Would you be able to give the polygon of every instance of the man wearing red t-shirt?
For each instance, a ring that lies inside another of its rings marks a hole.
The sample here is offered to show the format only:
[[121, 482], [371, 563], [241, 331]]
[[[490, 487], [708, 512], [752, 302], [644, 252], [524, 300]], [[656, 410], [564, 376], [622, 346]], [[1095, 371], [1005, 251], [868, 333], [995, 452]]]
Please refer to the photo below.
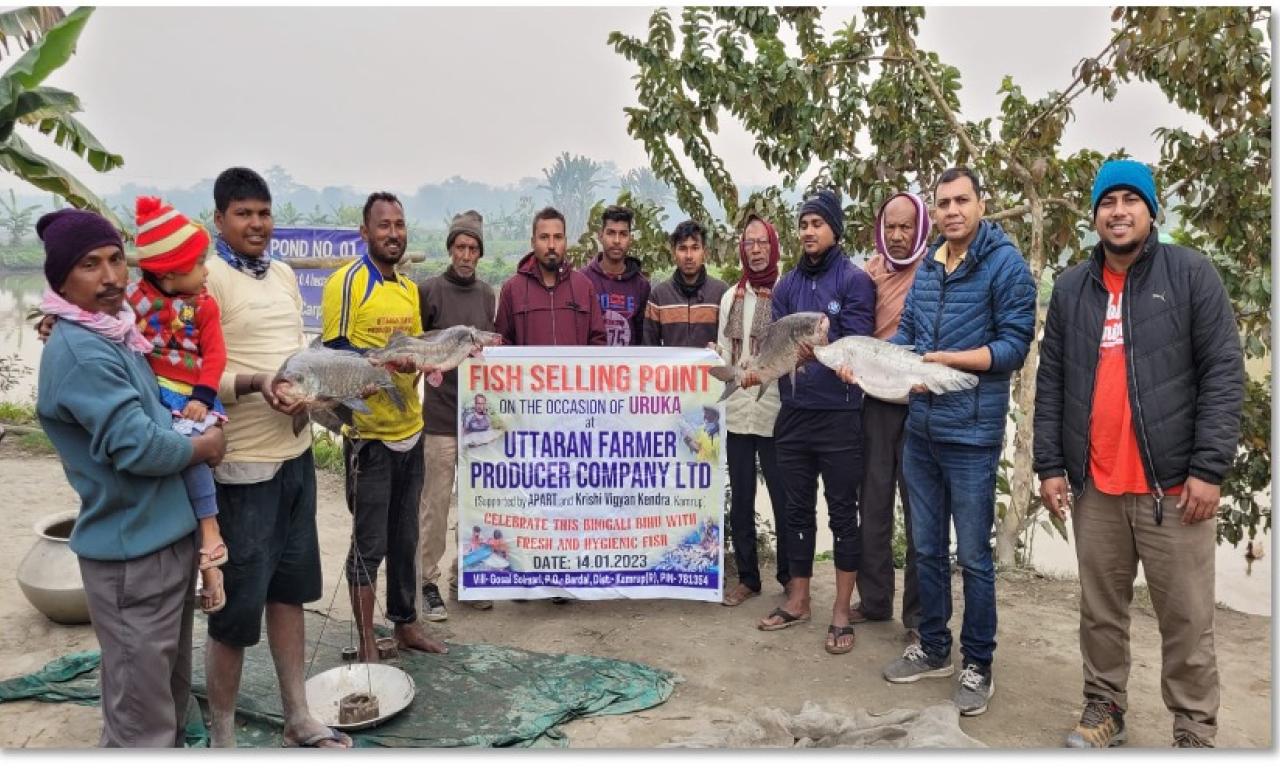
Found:
[[1214, 746], [1220, 695], [1213, 643], [1215, 526], [1221, 483], [1235, 456], [1243, 397], [1243, 361], [1235, 316], [1219, 275], [1205, 257], [1189, 249], [1160, 242], [1152, 222], [1158, 210], [1154, 179], [1145, 164], [1117, 159], [1102, 165], [1093, 189], [1094, 226], [1101, 240], [1088, 261], [1065, 271], [1056, 282], [1046, 319], [1037, 379], [1034, 451], [1042, 501], [1051, 512], [1066, 519], [1070, 486], [1081, 592], [1080, 638], [1085, 700], [1080, 722], [1065, 738], [1070, 747], [1110, 747], [1125, 741], [1124, 715], [1129, 668], [1129, 608], [1139, 563], [1147, 579], [1162, 638], [1161, 691], [1173, 718], [1174, 747]]

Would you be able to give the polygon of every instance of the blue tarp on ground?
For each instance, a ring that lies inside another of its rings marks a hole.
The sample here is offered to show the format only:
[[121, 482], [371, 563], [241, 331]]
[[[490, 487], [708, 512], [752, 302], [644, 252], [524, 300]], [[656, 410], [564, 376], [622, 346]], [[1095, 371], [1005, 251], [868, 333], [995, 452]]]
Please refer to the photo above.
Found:
[[[452, 645], [447, 655], [404, 653], [395, 663], [413, 678], [418, 692], [409, 708], [377, 727], [353, 733], [357, 746], [420, 747], [495, 746], [507, 747], [568, 746], [558, 726], [578, 717], [630, 713], [666, 702], [674, 688], [674, 674], [645, 665], [613, 659], [565, 654], [545, 654], [486, 644]], [[280, 698], [266, 639], [247, 651], [237, 711], [238, 739], [242, 746], [279, 746], [281, 739]], [[96, 670], [100, 661], [98, 651], [74, 653], [55, 660], [36, 673], [0, 682], [0, 702], [32, 698], [42, 701], [73, 702], [97, 706], [99, 694]], [[331, 625], [318, 646], [308, 648], [317, 651], [311, 675], [341, 664], [341, 640]], [[206, 707], [202, 648], [196, 647], [193, 675], [195, 697]], [[194, 716], [188, 726], [189, 746], [208, 744], [202, 725]], [[319, 635], [319, 619], [308, 613], [308, 640]], [[197, 626], [196, 638], [205, 637], [201, 627]]]

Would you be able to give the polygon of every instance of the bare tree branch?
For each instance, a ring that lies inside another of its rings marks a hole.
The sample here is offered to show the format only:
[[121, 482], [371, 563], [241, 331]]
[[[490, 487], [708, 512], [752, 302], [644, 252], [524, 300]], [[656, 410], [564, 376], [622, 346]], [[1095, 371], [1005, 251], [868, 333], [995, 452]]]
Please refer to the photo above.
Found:
[[[921, 75], [935, 100], [937, 107], [968, 152], [976, 158], [983, 155], [947, 103], [941, 88], [921, 60], [913, 40], [900, 29], [905, 43], [903, 47], [917, 72]], [[1008, 166], [1025, 184], [1034, 185], [1031, 173], [999, 144], [994, 144], [992, 148]]]

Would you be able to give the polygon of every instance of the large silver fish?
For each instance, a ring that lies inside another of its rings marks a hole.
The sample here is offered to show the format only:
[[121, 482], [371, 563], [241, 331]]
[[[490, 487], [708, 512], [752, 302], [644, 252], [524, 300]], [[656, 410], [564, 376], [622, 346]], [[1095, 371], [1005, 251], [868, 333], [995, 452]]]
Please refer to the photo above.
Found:
[[405, 334], [398, 331], [393, 334], [385, 347], [366, 353], [366, 358], [377, 365], [408, 363], [418, 367], [431, 366], [439, 370], [427, 378], [433, 386], [439, 386], [440, 374], [455, 369], [468, 357], [487, 346], [501, 345], [503, 339], [499, 334], [477, 330], [473, 327], [460, 325], [415, 336]]
[[354, 424], [354, 413], [367, 414], [371, 412], [364, 398], [383, 391], [399, 409], [405, 410], [405, 402], [390, 373], [384, 368], [374, 364], [360, 352], [327, 349], [317, 342], [287, 358], [276, 375], [276, 392], [287, 403], [304, 402], [307, 409], [294, 416], [293, 424], [294, 434], [298, 434], [307, 426], [308, 418], [336, 433], [341, 433], [342, 426]]
[[793, 386], [799, 355], [799, 348], [802, 343], [815, 347], [828, 344], [829, 321], [825, 314], [815, 312], [800, 312], [778, 319], [764, 328], [757, 355], [745, 357], [737, 366], [718, 366], [710, 369], [710, 375], [726, 383], [725, 390], [719, 400], [723, 401], [739, 388], [747, 374], [754, 374], [761, 380], [757, 401], [764, 395], [770, 384], [785, 375], [791, 374]]
[[820, 349], [815, 349], [815, 355], [820, 362], [834, 370], [846, 365], [852, 370], [859, 386], [865, 394], [887, 402], [905, 404], [913, 386], [923, 385], [936, 395], [974, 388], [979, 382], [976, 376], [938, 363], [924, 362], [921, 356], [905, 348], [868, 336], [851, 336], [842, 338]]

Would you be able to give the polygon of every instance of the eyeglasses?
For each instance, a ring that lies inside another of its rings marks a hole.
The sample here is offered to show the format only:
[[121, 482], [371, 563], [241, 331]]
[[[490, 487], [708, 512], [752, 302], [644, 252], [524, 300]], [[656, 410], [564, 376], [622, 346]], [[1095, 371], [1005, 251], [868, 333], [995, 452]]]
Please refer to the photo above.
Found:
[[771, 242], [766, 238], [756, 239], [747, 239], [745, 238], [740, 241], [742, 246], [746, 250], [751, 250], [755, 247], [768, 248]]

